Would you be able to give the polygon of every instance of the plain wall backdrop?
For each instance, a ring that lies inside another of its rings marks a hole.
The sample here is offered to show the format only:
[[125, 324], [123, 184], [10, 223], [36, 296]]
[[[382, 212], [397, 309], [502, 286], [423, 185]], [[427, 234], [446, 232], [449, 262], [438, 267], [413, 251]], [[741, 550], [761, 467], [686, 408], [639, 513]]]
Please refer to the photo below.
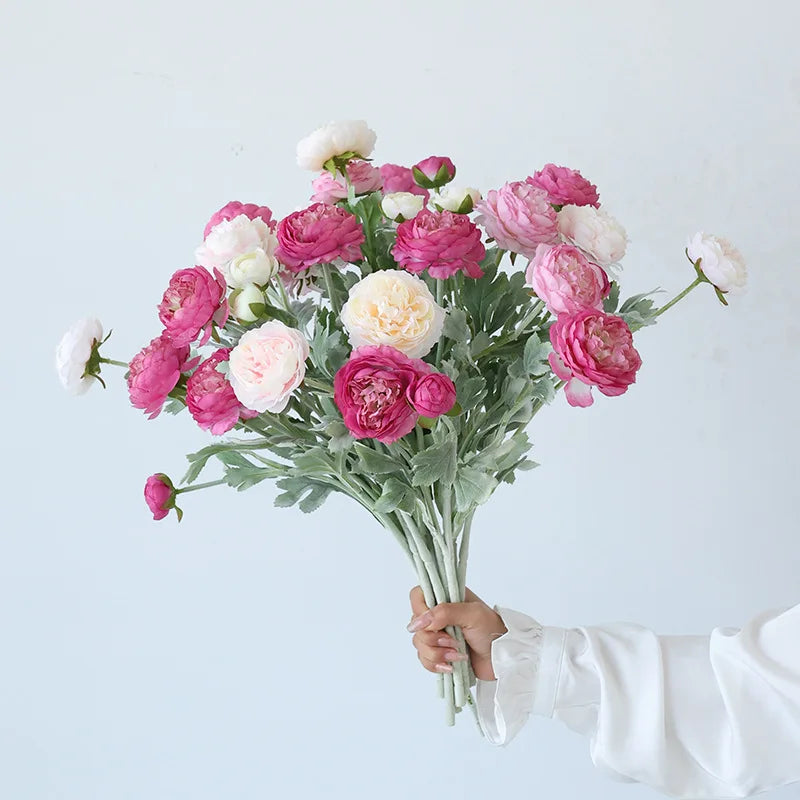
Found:
[[[574, 410], [560, 396], [530, 427], [540, 468], [501, 488], [476, 517], [469, 583], [486, 601], [526, 611], [547, 624], [568, 626], [627, 620], [667, 633], [700, 633], [800, 601], [797, 466], [800, 321], [798, 147], [800, 140], [800, 13], [792, 0], [547, 2], [312, 2], [139, 0], [129, 3], [5, 0], [0, 42], [3, 125], [0, 184], [4, 279], [2, 526], [0, 541], [0, 799], [5, 800], [200, 800], [265, 798], [646, 797], [652, 791], [611, 782], [592, 767], [587, 742], [551, 721], [536, 719], [505, 749], [482, 741], [467, 714], [446, 730], [432, 677], [419, 667], [405, 630], [412, 576], [393, 539], [356, 506], [336, 497], [313, 516], [272, 508], [272, 484], [239, 495], [223, 487], [185, 497], [185, 521], [152, 522], [141, 497], [144, 478], [157, 470], [181, 477], [186, 454], [210, 441], [185, 415], [149, 420], [129, 407], [121, 371], [108, 370], [109, 386], [76, 400], [63, 393], [52, 368], [55, 343], [74, 318], [96, 313], [114, 332], [105, 352], [125, 361], [160, 330], [154, 309], [173, 270], [188, 266], [209, 214], [231, 199], [268, 204], [280, 217], [307, 202], [311, 176], [294, 165], [296, 140], [330, 119], [365, 118], [378, 133], [377, 162], [411, 163], [430, 154], [450, 154], [462, 181], [485, 190], [529, 174], [549, 161], [578, 168], [599, 186], [603, 203], [625, 226], [631, 240], [622, 278], [625, 295], [662, 286], [665, 301], [694, 277], [683, 251], [687, 236], [699, 228], [734, 239], [750, 265], [750, 290], [724, 310], [706, 286], [635, 337], [645, 364], [628, 394]], [[797, 786], [773, 796], [800, 797]]]

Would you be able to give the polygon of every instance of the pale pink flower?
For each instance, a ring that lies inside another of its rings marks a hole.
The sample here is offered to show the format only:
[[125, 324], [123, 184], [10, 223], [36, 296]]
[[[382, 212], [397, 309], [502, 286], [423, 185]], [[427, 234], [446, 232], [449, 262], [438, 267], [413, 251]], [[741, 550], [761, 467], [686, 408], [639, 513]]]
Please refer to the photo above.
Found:
[[231, 220], [238, 216], [243, 215], [251, 220], [259, 218], [272, 230], [274, 230], [276, 223], [269, 208], [265, 206], [258, 206], [257, 204], [249, 203], [244, 204], [238, 201], [231, 201], [214, 213], [206, 225], [204, 231], [203, 236], [204, 240], [215, 227], [222, 222]]
[[257, 416], [257, 412], [244, 408], [237, 398], [227, 377], [217, 369], [217, 365], [229, 360], [230, 350], [225, 348], [219, 348], [209, 358], [202, 362], [188, 379], [186, 387], [186, 403], [191, 415], [201, 428], [215, 435], [221, 435], [232, 429], [241, 419], [248, 419]]
[[627, 235], [620, 223], [603, 209], [596, 209], [591, 206], [566, 205], [558, 213], [558, 229], [563, 237], [583, 250], [600, 265], [605, 267], [621, 260], [626, 251]]
[[461, 269], [471, 278], [479, 278], [484, 274], [479, 265], [485, 254], [480, 231], [467, 216], [446, 211], [438, 212], [423, 209], [417, 216], [398, 225], [395, 244], [392, 250], [392, 255], [400, 266], [413, 273], [421, 273], [427, 269], [432, 278], [449, 278]]
[[550, 202], [555, 205], [573, 205], [580, 206], [589, 205], [599, 207], [599, 197], [596, 186], [583, 177], [580, 172], [550, 163], [526, 179], [526, 182], [547, 192]]
[[[380, 170], [368, 162], [360, 160], [355, 160], [348, 163], [346, 169], [348, 177], [356, 195], [364, 195], [382, 188], [382, 180]], [[314, 193], [310, 199], [314, 202], [320, 202], [332, 205], [348, 197], [348, 189], [342, 178], [334, 178], [328, 171], [324, 172], [311, 183]]]
[[359, 261], [363, 257], [360, 248], [365, 239], [363, 228], [357, 217], [345, 209], [321, 203], [316, 203], [305, 209], [289, 215], [278, 223], [277, 234], [279, 246], [275, 256], [290, 270], [298, 272], [317, 264], [331, 263], [337, 259], [348, 261]]
[[203, 267], [195, 267], [174, 272], [158, 308], [159, 318], [175, 347], [181, 347], [192, 343], [203, 332], [199, 345], [205, 344], [210, 336], [213, 324], [224, 325], [228, 316], [228, 306], [226, 298], [227, 287], [224, 278], [218, 270], [212, 275]]
[[309, 344], [301, 332], [273, 319], [244, 333], [230, 353], [229, 360], [229, 379], [235, 395], [245, 408], [261, 413], [265, 412], [278, 413], [285, 409], [294, 391], [303, 381], [305, 374], [305, 363], [309, 353]]
[[416, 184], [411, 168], [393, 164], [384, 164], [379, 168], [381, 174], [383, 185], [383, 190], [385, 194], [391, 194], [401, 192], [406, 192], [422, 196], [427, 200], [429, 192]]
[[552, 246], [541, 244], [538, 248], [526, 271], [526, 281], [553, 314], [573, 314], [585, 308], [601, 309], [603, 301], [610, 289], [610, 283], [607, 275], [601, 267], [589, 261], [578, 247], [567, 244]]
[[553, 371], [560, 380], [566, 381], [565, 392], [569, 404], [573, 406], [586, 407], [593, 403], [591, 388], [595, 385], [605, 396], [617, 396], [626, 392], [629, 385], [635, 382], [636, 374], [641, 365], [641, 359], [633, 344], [631, 331], [623, 319], [594, 309], [584, 309], [575, 315], [560, 315], [550, 328], [550, 338], [554, 351], [549, 354], [549, 362]]
[[557, 216], [545, 191], [522, 181], [507, 183], [498, 190], [490, 190], [485, 199], [478, 202], [475, 207], [479, 214], [476, 220], [497, 243], [500, 248], [532, 258], [538, 245], [556, 243], [558, 239]]
[[153, 340], [130, 360], [127, 382], [132, 406], [144, 410], [151, 420], [159, 414], [169, 394], [177, 385], [182, 373], [190, 371], [196, 364], [198, 359], [187, 361], [189, 354], [189, 346], [176, 347], [166, 331]]
[[156, 473], [147, 479], [144, 489], [144, 497], [148, 507], [153, 515], [153, 519], [157, 521], [166, 517], [171, 509], [175, 509], [180, 522], [182, 511], [175, 504], [176, 492], [172, 482], [164, 473]]
[[744, 290], [747, 279], [747, 273], [744, 259], [740, 252], [726, 239], [698, 232], [688, 240], [687, 253], [692, 262], [696, 264], [700, 260], [699, 267], [706, 278], [723, 293], [731, 292], [735, 294]]

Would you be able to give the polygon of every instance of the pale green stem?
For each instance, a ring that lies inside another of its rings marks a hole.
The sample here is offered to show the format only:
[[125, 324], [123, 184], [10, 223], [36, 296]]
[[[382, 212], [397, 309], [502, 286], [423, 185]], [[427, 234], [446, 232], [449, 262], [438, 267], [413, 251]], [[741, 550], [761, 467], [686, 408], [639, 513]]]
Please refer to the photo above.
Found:
[[702, 283], [706, 282], [704, 279], [698, 276], [691, 284], [674, 298], [662, 307], [653, 315], [653, 319], [658, 317], [685, 297], [696, 287]]
[[290, 300], [286, 291], [285, 285], [279, 277], [275, 277], [274, 284], [277, 288], [277, 293], [281, 300], [284, 309], [290, 312]]
[[128, 363], [102, 357], [100, 357], [98, 362], [126, 368], [130, 367]]
[[[436, 286], [436, 302], [441, 308], [443, 305], [445, 286], [445, 279], [437, 279]], [[443, 344], [443, 336], [440, 336], [437, 346], [436, 351], [435, 363], [437, 370], [440, 368], [442, 356]]]
[[470, 537], [473, 517], [474, 512], [471, 512], [466, 518], [461, 538], [458, 561], [458, 581], [460, 590], [465, 593], [466, 583], [466, 576]]
[[303, 382], [307, 387], [333, 395], [333, 386], [330, 384], [313, 378], [305, 377]]
[[176, 494], [181, 494], [199, 490], [223, 484], [228, 482], [224, 479], [219, 479], [217, 480], [211, 481], [199, 484], [194, 484], [186, 487], [176, 488], [175, 491]]

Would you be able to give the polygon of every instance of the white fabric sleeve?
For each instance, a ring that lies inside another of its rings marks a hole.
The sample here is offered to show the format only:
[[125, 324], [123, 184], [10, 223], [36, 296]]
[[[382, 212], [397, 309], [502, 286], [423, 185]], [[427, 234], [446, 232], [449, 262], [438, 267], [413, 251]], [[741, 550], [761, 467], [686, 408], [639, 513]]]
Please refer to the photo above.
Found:
[[530, 714], [553, 717], [591, 738], [591, 755], [595, 765], [616, 778], [645, 783], [671, 796], [690, 798], [722, 798], [741, 797], [800, 780], [800, 604], [790, 610], [763, 613], [741, 629], [718, 628], [709, 636], [659, 636], [637, 625], [623, 624], [575, 629], [549, 628], [518, 612], [497, 608], [509, 631], [493, 643], [492, 660], [497, 681], [477, 681], [477, 703], [480, 723], [489, 741], [505, 745], [518, 733]]

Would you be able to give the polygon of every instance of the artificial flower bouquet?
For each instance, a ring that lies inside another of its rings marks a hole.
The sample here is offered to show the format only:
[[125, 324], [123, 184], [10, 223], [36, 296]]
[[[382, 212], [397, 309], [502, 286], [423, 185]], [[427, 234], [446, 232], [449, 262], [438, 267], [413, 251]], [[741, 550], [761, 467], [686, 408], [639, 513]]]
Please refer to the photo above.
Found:
[[[97, 319], [82, 320], [66, 333], [57, 351], [57, 368], [66, 388], [78, 395], [98, 381], [104, 364], [124, 365], [131, 403], [150, 417], [186, 410], [199, 427], [219, 439], [188, 456], [189, 468], [179, 485], [160, 472], [147, 479], [144, 494], [155, 520], [174, 510], [180, 520], [179, 496], [222, 483], [242, 491], [270, 478], [278, 483], [276, 506], [315, 511], [333, 491], [345, 494], [364, 507], [396, 540], [414, 567], [428, 604], [463, 601], [472, 516], [502, 482], [512, 483], [518, 471], [530, 469], [528, 423], [562, 389], [570, 406], [588, 407], [595, 391], [610, 398], [626, 393], [642, 363], [632, 337], [697, 285], [709, 283], [721, 300], [744, 285], [745, 269], [740, 255], [724, 240], [698, 233], [686, 247], [694, 278], [686, 290], [658, 309], [646, 294], [620, 299], [618, 268], [628, 241], [623, 227], [600, 206], [597, 188], [575, 170], [548, 164], [530, 176], [485, 193], [452, 184], [457, 170], [448, 157], [428, 157], [411, 167], [370, 163], [376, 136], [361, 120], [327, 124], [298, 143], [298, 166], [316, 172], [310, 206], [277, 221], [267, 206], [229, 202], [209, 219], [192, 265], [173, 274], [157, 308], [162, 331], [126, 364], [102, 356], [103, 331]], [[458, 662], [438, 678], [449, 721], [472, 700], [469, 662]], [[222, 471], [219, 479], [197, 482], [211, 461]], [[458, 629], [448, 631], [464, 647]]]

